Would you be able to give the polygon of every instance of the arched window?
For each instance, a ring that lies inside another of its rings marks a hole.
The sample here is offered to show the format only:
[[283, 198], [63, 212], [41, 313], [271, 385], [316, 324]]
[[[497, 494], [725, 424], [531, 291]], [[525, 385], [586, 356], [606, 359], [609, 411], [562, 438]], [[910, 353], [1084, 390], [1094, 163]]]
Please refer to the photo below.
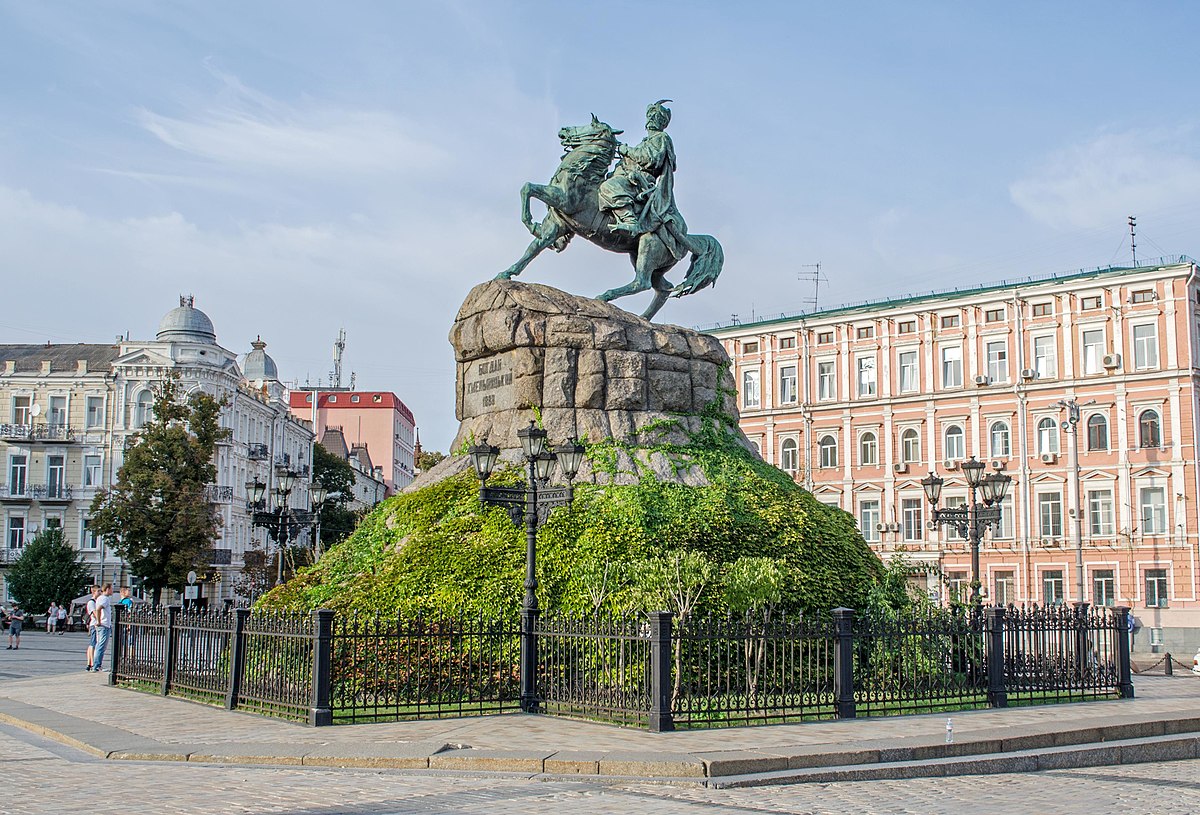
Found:
[[818, 444], [819, 452], [819, 459], [820, 467], [825, 468], [829, 468], [838, 466], [838, 454], [836, 437], [832, 435], [826, 435], [821, 437]]
[[757, 441], [751, 440], [751, 444], [755, 454], [761, 458], [761, 449], [759, 444]]
[[152, 392], [148, 391], [142, 391], [137, 397], [135, 405], [134, 424], [134, 428], [141, 428], [150, 420], [153, 414], [153, 405], [154, 397]]
[[1059, 453], [1058, 436], [1058, 428], [1057, 421], [1051, 417], [1044, 417], [1037, 423], [1037, 448], [1039, 454], [1055, 454]]
[[1107, 451], [1109, 446], [1107, 421], [1103, 414], [1094, 414], [1087, 419], [1087, 451]]
[[865, 432], [860, 437], [859, 463], [863, 466], [874, 466], [878, 464], [878, 446], [877, 437], [874, 432]]
[[955, 424], [946, 428], [944, 442], [944, 455], [946, 460], [953, 460], [957, 461], [965, 458], [965, 437], [963, 429]]
[[1138, 425], [1139, 446], [1144, 448], [1161, 447], [1160, 417], [1156, 410], [1144, 410], [1139, 416]]
[[915, 463], [920, 461], [920, 440], [918, 432], [914, 429], [910, 428], [903, 431], [901, 435], [901, 461], [905, 463]]
[[999, 421], [992, 424], [990, 430], [990, 454], [994, 457], [1007, 457], [1011, 455], [1010, 438], [1009, 425], [1005, 422]]
[[796, 440], [790, 438], [783, 441], [781, 447], [781, 461], [780, 468], [790, 473], [796, 471], [798, 467], [798, 450]]

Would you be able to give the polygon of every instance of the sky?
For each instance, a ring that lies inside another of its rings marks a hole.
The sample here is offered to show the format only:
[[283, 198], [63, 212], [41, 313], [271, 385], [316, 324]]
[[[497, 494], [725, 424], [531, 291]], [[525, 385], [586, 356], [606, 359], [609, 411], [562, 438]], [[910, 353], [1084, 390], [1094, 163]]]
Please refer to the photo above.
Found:
[[[354, 370], [359, 389], [395, 391], [414, 412], [425, 449], [445, 450], [455, 433], [453, 352], [446, 337], [465, 294], [518, 259], [530, 237], [519, 222], [519, 187], [548, 181], [561, 157], [557, 129], [598, 117], [639, 140], [647, 103], [672, 98], [676, 201], [692, 232], [714, 235], [724, 245], [725, 268], [715, 288], [667, 303], [657, 320], [691, 327], [810, 310], [814, 295], [811, 267], [820, 263], [819, 307], [1131, 262], [1127, 216], [1138, 216], [1138, 259], [1200, 254], [1200, 92], [1190, 38], [1200, 27], [1196, 3], [726, 2], [394, 2], [0, 0], [0, 342], [108, 342], [119, 334], [152, 339], [159, 320], [186, 293], [213, 319], [221, 345], [243, 354], [260, 334], [287, 381], [328, 382], [337, 330], [346, 328], [344, 382]], [[629, 261], [576, 239], [562, 254], [544, 253], [519, 278], [590, 296], [630, 281]], [[648, 295], [617, 302], [640, 314]]]

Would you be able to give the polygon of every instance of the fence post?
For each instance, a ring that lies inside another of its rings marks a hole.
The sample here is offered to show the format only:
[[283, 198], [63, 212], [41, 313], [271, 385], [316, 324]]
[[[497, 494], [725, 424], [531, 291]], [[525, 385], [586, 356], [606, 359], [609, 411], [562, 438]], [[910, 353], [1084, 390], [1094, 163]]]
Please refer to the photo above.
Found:
[[181, 606], [173, 605], [167, 608], [167, 626], [165, 648], [165, 653], [161, 694], [165, 696], [169, 695], [170, 689], [172, 683], [175, 664], [175, 657], [177, 650], [177, 618], [181, 611]]
[[249, 608], [237, 608], [235, 612], [235, 618], [230, 647], [230, 671], [228, 688], [225, 705], [226, 709], [232, 710], [236, 708], [240, 694], [245, 662], [245, 627], [251, 612]]
[[1130, 639], [1131, 633], [1129, 629], [1131, 608], [1122, 606], [1114, 608], [1113, 619], [1114, 632], [1116, 639], [1116, 645], [1118, 694], [1120, 698], [1134, 698], [1134, 690], [1131, 677]]
[[1007, 707], [1005, 651], [1004, 646], [1004, 622], [1005, 608], [998, 606], [986, 608], [984, 621], [987, 675], [988, 679], [988, 707], [1001, 708]]
[[111, 650], [110, 672], [108, 679], [108, 683], [111, 687], [117, 684], [118, 669], [119, 663], [123, 655], [123, 649], [121, 645], [124, 637], [123, 626], [123, 613], [126, 607], [118, 602], [109, 607], [113, 617], [112, 631], [110, 644]]
[[526, 607], [521, 610], [520, 659], [520, 704], [522, 712], [531, 713], [538, 713], [538, 699], [536, 687], [537, 653], [537, 625], [540, 611]]
[[314, 623], [314, 632], [311, 695], [308, 722], [311, 727], [328, 726], [332, 724], [331, 694], [331, 672], [334, 611], [326, 609], [319, 609], [312, 612]]
[[671, 680], [673, 620], [673, 614], [668, 611], [650, 612], [651, 705], [648, 725], [651, 732], [669, 732], [674, 730], [672, 699], [673, 686]]
[[1091, 649], [1089, 642], [1088, 619], [1088, 612], [1089, 604], [1085, 602], [1072, 603], [1075, 616], [1075, 668], [1076, 678], [1082, 685], [1087, 679], [1089, 672]]
[[852, 622], [854, 613], [852, 609], [840, 607], [833, 610], [833, 616], [837, 641], [834, 654], [834, 685], [835, 711], [837, 718], [856, 718], [854, 694], [853, 663], [853, 639]]

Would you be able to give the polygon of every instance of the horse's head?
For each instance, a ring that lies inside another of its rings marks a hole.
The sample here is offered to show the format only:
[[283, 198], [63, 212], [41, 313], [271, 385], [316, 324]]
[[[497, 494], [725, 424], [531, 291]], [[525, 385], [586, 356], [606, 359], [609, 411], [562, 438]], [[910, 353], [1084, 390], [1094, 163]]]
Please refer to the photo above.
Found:
[[615, 145], [617, 141], [616, 136], [624, 132], [613, 129], [610, 124], [600, 121], [593, 113], [591, 122], [585, 125], [564, 127], [560, 129], [558, 135], [563, 146], [569, 150], [585, 144], [608, 144]]

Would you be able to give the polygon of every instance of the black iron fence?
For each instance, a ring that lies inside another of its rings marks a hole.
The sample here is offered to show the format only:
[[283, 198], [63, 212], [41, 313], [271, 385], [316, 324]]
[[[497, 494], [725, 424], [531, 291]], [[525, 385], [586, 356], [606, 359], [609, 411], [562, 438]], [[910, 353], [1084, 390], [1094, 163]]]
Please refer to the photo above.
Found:
[[[638, 725], [658, 730], [900, 714], [1132, 696], [1127, 608], [1105, 609], [1080, 605], [1037, 608], [938, 609], [870, 617], [846, 609], [794, 618], [765, 615], [694, 618], [678, 623], [667, 611], [612, 619], [529, 618], [526, 623], [460, 615], [432, 618], [341, 616], [332, 613], [184, 612], [178, 608], [116, 611], [111, 682], [321, 725], [529, 711]], [[521, 646], [534, 655], [534, 695], [521, 698]]]

